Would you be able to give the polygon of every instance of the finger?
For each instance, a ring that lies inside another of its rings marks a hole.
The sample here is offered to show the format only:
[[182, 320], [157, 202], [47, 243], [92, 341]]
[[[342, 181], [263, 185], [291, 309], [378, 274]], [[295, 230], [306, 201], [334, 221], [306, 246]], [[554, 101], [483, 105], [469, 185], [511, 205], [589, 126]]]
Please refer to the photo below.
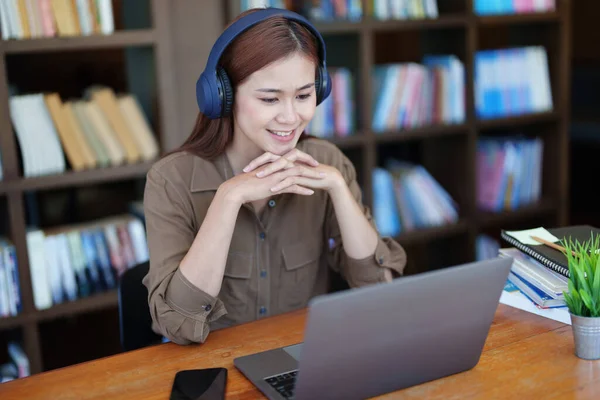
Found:
[[260, 178], [265, 177], [271, 174], [280, 170], [285, 169], [289, 162], [288, 160], [282, 157], [267, 166], [256, 173], [256, 176]]
[[291, 161], [299, 161], [313, 166], [317, 166], [320, 164], [313, 157], [297, 149], [293, 149], [285, 155], [283, 157]]
[[243, 168], [243, 172], [249, 172], [267, 163], [272, 162], [277, 160], [281, 157], [280, 156], [273, 154], [269, 152], [266, 152], [260, 156], [250, 162], [247, 166]]
[[286, 188], [294, 185], [298, 185], [303, 186], [309, 188], [320, 188], [324, 187], [323, 181], [311, 178], [300, 176], [293, 176], [286, 178], [271, 188], [271, 192], [275, 193], [281, 191]]
[[287, 177], [294, 176], [303, 176], [315, 179], [323, 179], [326, 175], [326, 173], [322, 171], [318, 171], [318, 170], [300, 165], [297, 165], [292, 168], [286, 170], [280, 174], [280, 179], [283, 179]]
[[291, 193], [303, 195], [310, 195], [314, 194], [314, 190], [297, 185], [292, 185], [280, 191], [279, 193]]

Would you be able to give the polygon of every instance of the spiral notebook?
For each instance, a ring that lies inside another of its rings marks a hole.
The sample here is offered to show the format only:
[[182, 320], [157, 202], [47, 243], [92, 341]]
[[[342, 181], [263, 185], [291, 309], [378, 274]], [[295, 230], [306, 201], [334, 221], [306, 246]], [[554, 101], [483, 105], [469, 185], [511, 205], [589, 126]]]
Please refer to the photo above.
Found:
[[[543, 244], [534, 244], [534, 242], [516, 238], [520, 234], [531, 230], [515, 231], [501, 230], [501, 237], [508, 243], [534, 258], [545, 266], [566, 277], [569, 277], [568, 261], [565, 255], [560, 251], [547, 246]], [[576, 225], [566, 227], [546, 229], [549, 234], [555, 238], [558, 245], [564, 246], [563, 240], [569, 238], [573, 241], [585, 242], [591, 239], [593, 233], [594, 237], [600, 234], [600, 230], [589, 225]], [[554, 242], [555, 240], [549, 240]]]

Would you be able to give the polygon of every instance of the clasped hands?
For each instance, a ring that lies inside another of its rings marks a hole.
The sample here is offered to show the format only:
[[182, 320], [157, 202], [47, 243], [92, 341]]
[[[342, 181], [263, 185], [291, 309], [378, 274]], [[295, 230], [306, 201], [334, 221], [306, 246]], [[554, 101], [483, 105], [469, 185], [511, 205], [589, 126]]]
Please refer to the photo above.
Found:
[[312, 195], [315, 189], [325, 190], [332, 194], [345, 186], [345, 182], [340, 172], [334, 167], [319, 163], [311, 156], [297, 149], [280, 156], [267, 152], [253, 160], [243, 169], [243, 173], [236, 176], [227, 182], [229, 191], [237, 194], [236, 198], [242, 203], [260, 200], [279, 193], [293, 193], [301, 195]]

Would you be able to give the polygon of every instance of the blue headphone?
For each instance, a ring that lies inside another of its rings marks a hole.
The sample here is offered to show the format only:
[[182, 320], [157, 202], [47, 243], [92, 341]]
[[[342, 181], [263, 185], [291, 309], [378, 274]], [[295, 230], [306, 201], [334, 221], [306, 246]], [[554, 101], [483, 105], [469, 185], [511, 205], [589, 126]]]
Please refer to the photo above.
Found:
[[196, 93], [197, 101], [200, 111], [210, 119], [214, 119], [230, 115], [233, 104], [233, 90], [228, 76], [224, 69], [218, 65], [219, 60], [226, 47], [240, 34], [252, 26], [273, 16], [281, 16], [304, 25], [318, 40], [320, 64], [317, 68], [315, 86], [317, 101], [317, 105], [327, 98], [331, 91], [331, 80], [326, 68], [326, 53], [324, 40], [318, 31], [307, 19], [296, 13], [285, 9], [267, 8], [252, 13], [240, 19], [228, 27], [217, 40], [210, 53], [205, 69], [197, 80], [196, 87]]

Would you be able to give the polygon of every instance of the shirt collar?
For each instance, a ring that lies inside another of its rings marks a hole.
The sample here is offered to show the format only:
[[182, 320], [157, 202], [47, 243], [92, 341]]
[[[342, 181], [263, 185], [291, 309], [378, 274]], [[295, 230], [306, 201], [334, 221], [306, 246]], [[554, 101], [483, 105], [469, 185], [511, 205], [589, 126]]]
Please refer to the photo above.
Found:
[[190, 187], [190, 192], [216, 191], [223, 182], [233, 177], [233, 171], [225, 152], [223, 152], [214, 161], [209, 161], [199, 157], [194, 157], [193, 169]]

